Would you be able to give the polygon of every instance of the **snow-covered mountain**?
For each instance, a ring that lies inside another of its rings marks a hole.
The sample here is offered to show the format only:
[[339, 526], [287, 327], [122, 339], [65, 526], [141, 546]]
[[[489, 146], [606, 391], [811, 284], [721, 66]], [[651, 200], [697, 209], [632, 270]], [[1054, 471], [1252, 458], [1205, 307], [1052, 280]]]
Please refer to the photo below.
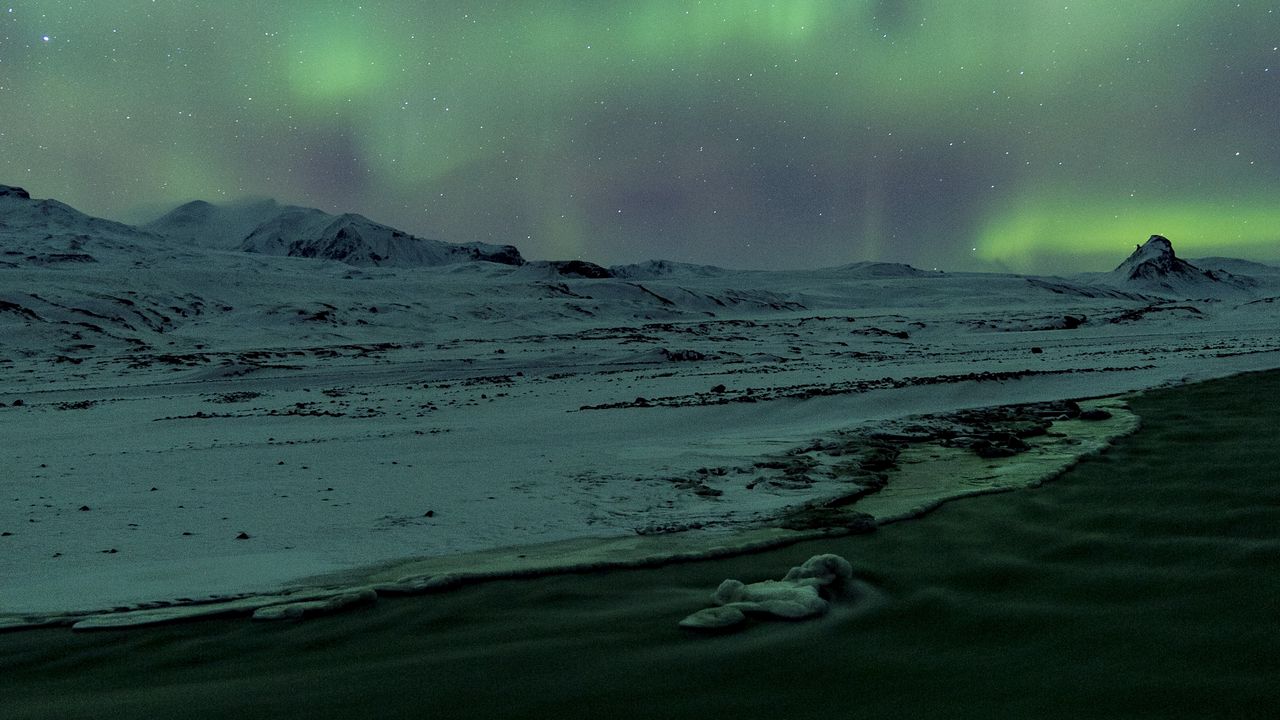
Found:
[[1223, 298], [1252, 294], [1259, 286], [1258, 280], [1248, 276], [1236, 275], [1224, 270], [1206, 270], [1177, 257], [1170, 241], [1161, 235], [1153, 235], [1143, 244], [1139, 245], [1131, 255], [1105, 278], [1112, 283], [1135, 289], [1184, 298]]
[[515, 246], [479, 243], [457, 244], [417, 237], [357, 214], [333, 215], [317, 209], [283, 205], [268, 200], [225, 205], [194, 201], [183, 205], [144, 226], [147, 230], [175, 240], [208, 248], [233, 249], [260, 254], [332, 260], [358, 266], [405, 267], [435, 266], [474, 261], [485, 261], [508, 265], [522, 265], [524, 260]]

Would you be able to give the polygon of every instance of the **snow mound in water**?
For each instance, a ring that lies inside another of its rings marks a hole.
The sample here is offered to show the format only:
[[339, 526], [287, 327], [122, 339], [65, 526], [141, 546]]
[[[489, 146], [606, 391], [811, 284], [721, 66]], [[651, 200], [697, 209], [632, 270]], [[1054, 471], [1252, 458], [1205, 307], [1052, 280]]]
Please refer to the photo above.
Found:
[[722, 630], [742, 626], [749, 615], [767, 618], [804, 619], [820, 616], [827, 612], [832, 599], [854, 595], [852, 566], [845, 558], [832, 554], [823, 554], [811, 557], [800, 566], [791, 568], [781, 581], [771, 580], [747, 584], [735, 579], [725, 579], [713, 594], [712, 599], [716, 606], [693, 613], [679, 623], [680, 627], [693, 630]]

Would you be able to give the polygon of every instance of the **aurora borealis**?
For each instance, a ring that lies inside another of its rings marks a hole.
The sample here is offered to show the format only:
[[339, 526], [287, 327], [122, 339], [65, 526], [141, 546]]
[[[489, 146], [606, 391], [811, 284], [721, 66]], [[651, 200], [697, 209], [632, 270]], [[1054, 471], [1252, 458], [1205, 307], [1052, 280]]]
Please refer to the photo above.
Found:
[[1108, 269], [1152, 232], [1170, 236], [1181, 255], [1230, 255], [1273, 261], [1280, 256], [1280, 10], [1269, 2], [1042, 0], [838, 0], [384, 1], [15, 0], [0, 6], [0, 180], [108, 217], [142, 222], [185, 200], [266, 196], [336, 212], [357, 212], [414, 233], [447, 240], [513, 243], [532, 258], [582, 258], [609, 264], [660, 258], [749, 268], [814, 267], [874, 258], [948, 269], [1006, 269], [1037, 272]]

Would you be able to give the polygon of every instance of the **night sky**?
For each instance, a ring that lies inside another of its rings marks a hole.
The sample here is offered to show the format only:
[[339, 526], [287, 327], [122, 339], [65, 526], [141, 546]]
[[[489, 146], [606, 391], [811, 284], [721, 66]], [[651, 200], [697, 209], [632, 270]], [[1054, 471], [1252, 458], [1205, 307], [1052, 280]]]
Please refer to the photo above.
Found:
[[1203, 0], [794, 0], [292, 1], [284, 0], [0, 1], [0, 180], [96, 214], [135, 222], [150, 219], [182, 201], [266, 196], [336, 212], [357, 212], [416, 234], [448, 240], [513, 243], [531, 258], [583, 258], [607, 264], [661, 258], [748, 268], [801, 268], [868, 260], [904, 261], [926, 268], [1053, 272], [1111, 268], [1152, 232], [1170, 236], [1180, 254], [1280, 259], [1280, 3]]

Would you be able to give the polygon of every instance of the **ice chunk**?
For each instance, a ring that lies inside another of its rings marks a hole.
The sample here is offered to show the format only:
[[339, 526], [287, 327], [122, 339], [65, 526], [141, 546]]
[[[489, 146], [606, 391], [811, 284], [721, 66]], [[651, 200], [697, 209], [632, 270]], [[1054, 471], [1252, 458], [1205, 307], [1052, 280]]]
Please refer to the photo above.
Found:
[[741, 581], [734, 579], [726, 579], [719, 586], [712, 596], [713, 601], [718, 605], [723, 605], [744, 600], [745, 586]]
[[784, 581], [805, 582], [822, 587], [831, 587], [834, 594], [844, 594], [851, 591], [853, 574], [851, 563], [842, 557], [834, 554], [823, 554], [811, 557], [800, 566], [791, 568], [784, 577]]
[[830, 553], [811, 557], [799, 566], [791, 568], [782, 580], [770, 580], [747, 584], [735, 579], [725, 579], [712, 595], [712, 600], [717, 606], [693, 613], [679, 623], [682, 628], [698, 630], [717, 630], [736, 627], [744, 623], [746, 615], [788, 619], [807, 619], [825, 614], [829, 608], [829, 599], [853, 595], [853, 573], [851, 564], [842, 557]]
[[741, 624], [746, 621], [746, 616], [741, 610], [732, 606], [718, 606], [704, 609], [694, 613], [682, 620], [679, 624], [682, 628], [697, 630], [724, 630]]
[[255, 620], [275, 620], [300, 619], [307, 616], [337, 612], [354, 605], [376, 601], [376, 592], [371, 589], [364, 589], [355, 592], [345, 593], [322, 599], [266, 606], [257, 609], [251, 617]]
[[[797, 591], [793, 596], [777, 597], [766, 600], [752, 603], [751, 611], [771, 616], [787, 619], [802, 619], [819, 616], [826, 613], [829, 608], [827, 601], [817, 596], [816, 592], [810, 594]], [[812, 588], [802, 588], [799, 590], [812, 590]]]
[[[809, 614], [820, 614], [826, 610], [827, 603], [820, 595], [816, 585], [808, 584], [808, 581], [765, 581], [745, 585], [735, 580], [726, 580], [712, 597], [714, 601], [722, 605], [736, 605], [747, 611], [761, 611], [766, 603], [784, 603], [808, 609]], [[795, 617], [793, 610], [788, 610], [786, 616]]]

